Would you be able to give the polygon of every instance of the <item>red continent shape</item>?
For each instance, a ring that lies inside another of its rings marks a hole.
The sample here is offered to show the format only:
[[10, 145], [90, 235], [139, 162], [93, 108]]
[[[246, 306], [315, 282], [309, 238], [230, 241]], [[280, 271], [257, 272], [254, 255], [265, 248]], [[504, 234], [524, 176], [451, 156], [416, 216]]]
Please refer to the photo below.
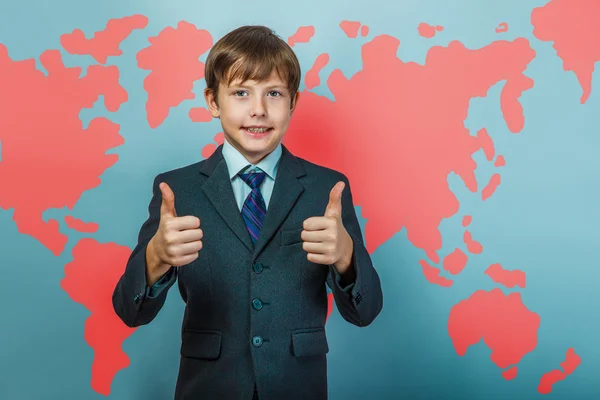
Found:
[[175, 107], [185, 100], [196, 98], [192, 90], [194, 82], [204, 77], [204, 65], [198, 58], [212, 47], [212, 38], [208, 31], [199, 29], [192, 24], [181, 20], [176, 28], [168, 27], [161, 31], [158, 36], [149, 38], [150, 46], [137, 53], [138, 68], [150, 70], [150, 74], [144, 79], [144, 88], [148, 94], [146, 106], [147, 119], [151, 128], [156, 128], [165, 120], [171, 107]]
[[84, 32], [79, 29], [75, 29], [71, 34], [65, 34], [60, 37], [61, 44], [66, 51], [72, 54], [83, 55], [90, 55], [99, 63], [105, 64], [108, 56], [119, 56], [123, 53], [119, 48], [120, 44], [130, 35], [133, 30], [146, 28], [148, 22], [148, 18], [142, 15], [135, 15], [126, 17], [111, 19], [108, 22], [105, 29], [101, 31], [95, 32], [94, 37], [86, 40]]
[[469, 346], [476, 344], [482, 339], [487, 346], [492, 350], [491, 359], [501, 369], [518, 364], [526, 354], [533, 351], [537, 345], [537, 334], [540, 324], [540, 319], [539, 315], [529, 310], [523, 305], [520, 293], [516, 292], [506, 295], [498, 288], [488, 292], [479, 290], [466, 299], [453, 306], [450, 312], [448, 324], [448, 331], [458, 355], [464, 356]]
[[61, 281], [61, 287], [69, 296], [72, 300], [86, 307], [91, 313], [85, 324], [84, 336], [87, 343], [94, 351], [91, 386], [94, 391], [108, 397], [113, 379], [118, 371], [127, 367], [130, 363], [129, 358], [122, 348], [123, 342], [136, 330], [126, 326], [115, 313], [112, 304], [112, 294], [131, 253], [129, 248], [111, 243], [101, 244], [93, 239], [86, 238], [79, 241], [73, 248], [73, 260], [65, 265], [65, 277]]
[[438, 226], [442, 220], [458, 213], [460, 203], [449, 188], [448, 175], [452, 172], [458, 175], [472, 192], [478, 191], [474, 172], [477, 166], [471, 155], [486, 145], [490, 138], [482, 135], [472, 136], [464, 124], [472, 98], [486, 96], [488, 90], [498, 82], [506, 81], [501, 94], [502, 111], [509, 129], [514, 132], [520, 131], [524, 123], [523, 111], [519, 101], [520, 94], [533, 86], [533, 81], [522, 73], [536, 54], [525, 38], [517, 38], [513, 42], [498, 41], [476, 50], [467, 49], [461, 42], [453, 41], [446, 47], [433, 46], [429, 51], [424, 65], [401, 61], [397, 56], [399, 40], [383, 34], [362, 46], [363, 68], [349, 79], [345, 78], [340, 70], [334, 70], [326, 81], [335, 100], [304, 90], [283, 143], [298, 156], [345, 173], [351, 183], [354, 203], [362, 207], [362, 215], [367, 221], [365, 227], [365, 243], [370, 254], [405, 226], [412, 244], [432, 255], [443, 246]]
[[552, 41], [557, 54], [563, 61], [564, 70], [574, 72], [583, 90], [579, 103], [584, 104], [591, 94], [592, 77], [595, 63], [600, 61], [600, 0], [552, 0], [543, 6], [535, 8], [531, 14], [531, 22], [534, 27], [533, 35], [541, 41]]
[[123, 144], [118, 125], [103, 117], [92, 120], [84, 130], [79, 115], [83, 108], [91, 108], [102, 94], [107, 110], [114, 112], [127, 100], [127, 93], [119, 83], [119, 70], [114, 66], [107, 67], [95, 65], [89, 66], [85, 77], [80, 77], [82, 69], [78, 67], [65, 68], [59, 50], [48, 50], [40, 55], [41, 64], [48, 71], [47, 75], [36, 69], [35, 60], [12, 61], [6, 47], [0, 43], [0, 108], [3, 116], [0, 120], [0, 139], [3, 151], [0, 173], [2, 188], [0, 195], [0, 208], [15, 210], [13, 217], [19, 232], [36, 238], [57, 257], [62, 251], [67, 241], [67, 236], [59, 232], [58, 221], [51, 219], [47, 222], [41, 216], [46, 209], [67, 207], [72, 209], [84, 191], [97, 187], [101, 182], [99, 177], [119, 159], [117, 154], [105, 154], [108, 150]]

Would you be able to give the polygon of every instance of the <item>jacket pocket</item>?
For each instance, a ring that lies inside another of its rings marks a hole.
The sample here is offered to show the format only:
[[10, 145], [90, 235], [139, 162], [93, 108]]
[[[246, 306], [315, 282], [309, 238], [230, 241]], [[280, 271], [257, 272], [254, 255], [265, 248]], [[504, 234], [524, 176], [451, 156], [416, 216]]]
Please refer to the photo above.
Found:
[[292, 331], [292, 353], [297, 357], [323, 355], [327, 354], [329, 350], [325, 330], [326, 329], [322, 328], [298, 329]]
[[220, 330], [195, 330], [193, 331], [184, 331], [182, 337], [181, 355], [187, 357], [211, 360], [218, 359], [221, 351], [221, 339], [222, 335]]
[[289, 230], [285, 230], [281, 231], [281, 246], [290, 245], [300, 243], [302, 243], [301, 233], [303, 230], [302, 226], [301, 228]]

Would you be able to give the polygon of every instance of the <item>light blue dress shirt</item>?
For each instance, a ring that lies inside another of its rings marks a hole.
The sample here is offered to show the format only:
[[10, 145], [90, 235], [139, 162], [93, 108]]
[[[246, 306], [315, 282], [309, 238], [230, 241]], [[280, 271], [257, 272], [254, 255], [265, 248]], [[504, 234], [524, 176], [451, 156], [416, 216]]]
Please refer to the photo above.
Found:
[[280, 144], [257, 164], [252, 164], [234, 147], [225, 139], [223, 146], [222, 153], [227, 165], [228, 171], [237, 205], [241, 213], [241, 211], [245, 200], [251, 191], [250, 186], [243, 181], [237, 174], [247, 166], [251, 165], [244, 173], [259, 169], [268, 174], [260, 187], [260, 191], [264, 199], [268, 209], [270, 199], [273, 191], [277, 169], [282, 153], [282, 145]]

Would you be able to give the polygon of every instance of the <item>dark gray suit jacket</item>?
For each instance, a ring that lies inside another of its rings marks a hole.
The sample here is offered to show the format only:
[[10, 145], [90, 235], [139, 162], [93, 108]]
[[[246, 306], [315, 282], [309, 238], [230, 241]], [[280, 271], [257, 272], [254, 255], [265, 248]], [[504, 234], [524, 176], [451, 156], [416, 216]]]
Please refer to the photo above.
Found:
[[[130, 327], [147, 324], [153, 320], [164, 304], [169, 288], [178, 279], [179, 291], [186, 305], [182, 329], [181, 359], [175, 394], [176, 399], [204, 399], [251, 400], [255, 381], [261, 400], [327, 399], [327, 353], [329, 349], [324, 328], [328, 304], [325, 282], [332, 290], [337, 308], [344, 319], [359, 327], [370, 325], [382, 309], [383, 299], [379, 277], [366, 250], [354, 207], [349, 183], [345, 175], [296, 157], [284, 146], [267, 214], [256, 245], [252, 242], [236, 203], [221, 145], [207, 160], [158, 175], [153, 183], [153, 196], [149, 205], [149, 217], [141, 227], [137, 244], [114, 291], [113, 306], [118, 316]], [[164, 180], [175, 192], [175, 207], [179, 216], [192, 215], [199, 217], [204, 234], [203, 247], [195, 261], [185, 266], [170, 269], [168, 285], [154, 298], [147, 296], [145, 249], [158, 228], [162, 198], [158, 185]], [[353, 264], [357, 275], [356, 282], [344, 291], [335, 267], [316, 264], [307, 260], [300, 236], [305, 218], [324, 215], [331, 189], [340, 179], [346, 183], [342, 196], [343, 223], [354, 242]]]

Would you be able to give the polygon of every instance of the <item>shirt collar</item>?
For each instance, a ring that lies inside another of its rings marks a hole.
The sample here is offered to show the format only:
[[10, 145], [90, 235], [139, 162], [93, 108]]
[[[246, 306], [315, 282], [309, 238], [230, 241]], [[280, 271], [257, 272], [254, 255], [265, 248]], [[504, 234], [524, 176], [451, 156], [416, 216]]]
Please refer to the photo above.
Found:
[[249, 165], [248, 172], [254, 169], [253, 167], [258, 167], [270, 177], [275, 180], [276, 170], [282, 154], [282, 147], [281, 143], [270, 153], [257, 164], [252, 164], [234, 147], [225, 139], [223, 145], [222, 154], [226, 162], [230, 179], [232, 179], [244, 168]]

